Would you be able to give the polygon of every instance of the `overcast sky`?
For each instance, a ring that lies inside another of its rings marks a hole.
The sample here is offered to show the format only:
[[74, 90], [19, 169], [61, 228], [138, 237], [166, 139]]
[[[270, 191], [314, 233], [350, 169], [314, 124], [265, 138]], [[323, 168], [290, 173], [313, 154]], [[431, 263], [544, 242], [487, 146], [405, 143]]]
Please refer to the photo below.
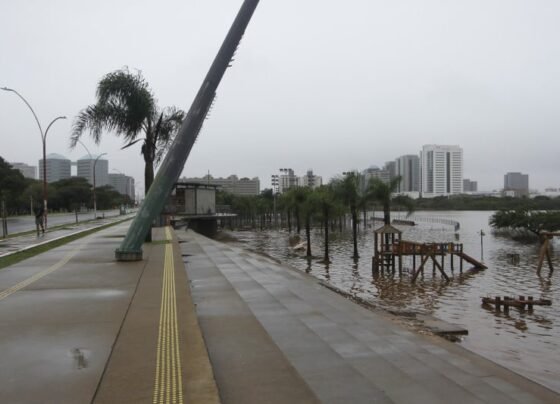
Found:
[[[404, 154], [417, 154], [424, 144], [458, 144], [464, 149], [464, 177], [479, 181], [479, 190], [500, 189], [505, 171], [519, 171], [529, 174], [530, 188], [560, 187], [560, 112], [560, 2], [556, 0], [346, 0], [261, 0], [241, 45], [232, 68], [228, 70], [218, 90], [217, 102], [185, 166], [184, 176], [201, 176], [209, 172], [214, 176], [260, 177], [262, 188], [270, 186], [270, 176], [282, 168], [293, 168], [300, 176], [310, 167], [325, 180], [344, 171], [378, 165]], [[242, 0], [99, 0], [95, 1], [55, 0], [0, 0], [0, 85], [16, 89], [31, 103], [44, 126], [56, 116], [65, 115], [70, 119], [55, 123], [48, 135], [48, 153], [60, 153], [74, 160], [86, 154], [82, 147], [68, 149], [72, 121], [81, 109], [94, 102], [96, 85], [102, 76], [124, 66], [142, 71], [162, 107], [172, 105], [187, 110], [240, 6]], [[42, 154], [39, 133], [30, 111], [13, 93], [0, 92], [0, 157], [35, 165]], [[99, 146], [83, 138], [92, 153], [108, 153], [109, 167], [133, 176], [143, 191], [143, 163], [138, 147], [121, 151], [122, 140], [107, 132]]]

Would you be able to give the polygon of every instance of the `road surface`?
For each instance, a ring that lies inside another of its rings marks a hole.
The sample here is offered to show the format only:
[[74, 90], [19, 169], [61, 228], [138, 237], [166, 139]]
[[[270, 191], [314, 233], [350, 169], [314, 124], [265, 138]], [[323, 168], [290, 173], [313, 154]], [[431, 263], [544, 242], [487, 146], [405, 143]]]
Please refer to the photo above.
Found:
[[[8, 217], [7, 221], [8, 223], [8, 233], [9, 235], [28, 231], [36, 229], [35, 221], [35, 217], [29, 215], [27, 216], [22, 216]], [[76, 217], [75, 213], [56, 213], [48, 215], [48, 227], [71, 223], [76, 223]], [[116, 210], [97, 211], [98, 217], [103, 215], [106, 217], [119, 215], [119, 209], [114, 209]], [[93, 219], [93, 211], [83, 213], [78, 213], [78, 221], [84, 221]]]

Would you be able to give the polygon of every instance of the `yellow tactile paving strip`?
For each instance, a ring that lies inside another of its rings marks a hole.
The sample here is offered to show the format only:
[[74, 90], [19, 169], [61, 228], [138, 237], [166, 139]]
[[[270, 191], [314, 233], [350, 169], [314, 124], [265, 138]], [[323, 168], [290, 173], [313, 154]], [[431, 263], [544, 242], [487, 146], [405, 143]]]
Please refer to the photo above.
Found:
[[[173, 245], [170, 243], [165, 246], [165, 251], [162, 292], [157, 350], [157, 356], [153, 397], [153, 404], [175, 403], [183, 404], [182, 381], [182, 375], [178, 326], [174, 267], [173, 250]], [[166, 240], [172, 240], [170, 229], [165, 228]]]

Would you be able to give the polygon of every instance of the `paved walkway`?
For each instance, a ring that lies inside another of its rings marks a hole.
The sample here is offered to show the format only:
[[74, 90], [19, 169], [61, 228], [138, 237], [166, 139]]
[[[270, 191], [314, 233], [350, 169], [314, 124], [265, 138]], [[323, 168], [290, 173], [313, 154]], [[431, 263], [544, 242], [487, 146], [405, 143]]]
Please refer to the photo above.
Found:
[[144, 245], [144, 261], [123, 263], [114, 261], [114, 252], [124, 237], [129, 223], [124, 223], [98, 232], [0, 270], [0, 392], [0, 403], [119, 403], [218, 402], [218, 396], [204, 344], [198, 326], [178, 245], [170, 233], [156, 228], [154, 242]]
[[366, 309], [319, 285], [317, 281], [303, 273], [283, 267], [271, 260], [229, 245], [218, 243], [191, 232], [178, 235], [185, 241], [181, 245], [202, 331], [206, 342], [223, 403], [286, 403], [301, 402], [348, 403], [560, 403], [559, 395], [443, 339], [415, 334], [382, 316]]
[[313, 278], [241, 249], [213, 241], [189, 231], [154, 230], [153, 243], [145, 244], [143, 262], [115, 262], [114, 253], [129, 225], [124, 222], [0, 270], [0, 403], [246, 403], [451, 403], [558, 403], [560, 396], [444, 340], [417, 335], [319, 285]]

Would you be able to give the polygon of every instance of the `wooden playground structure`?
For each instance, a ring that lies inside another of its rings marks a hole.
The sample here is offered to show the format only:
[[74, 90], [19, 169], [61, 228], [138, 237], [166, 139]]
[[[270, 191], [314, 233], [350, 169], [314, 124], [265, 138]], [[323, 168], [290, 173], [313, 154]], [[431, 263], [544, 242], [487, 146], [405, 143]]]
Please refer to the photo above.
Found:
[[445, 270], [445, 258], [449, 257], [451, 271], [454, 271], [456, 256], [458, 260], [460, 272], [462, 273], [464, 260], [477, 269], [486, 269], [487, 267], [482, 263], [463, 252], [463, 245], [455, 243], [420, 243], [401, 239], [402, 232], [391, 225], [385, 225], [374, 231], [374, 255], [372, 258], [372, 272], [377, 273], [380, 271], [389, 270], [394, 273], [398, 269], [399, 275], [402, 275], [403, 263], [403, 257], [410, 257], [413, 271], [412, 283], [415, 282], [420, 273], [424, 274], [424, 270], [428, 260], [432, 260], [432, 267], [434, 276], [437, 268], [443, 278], [449, 281], [450, 279]]

